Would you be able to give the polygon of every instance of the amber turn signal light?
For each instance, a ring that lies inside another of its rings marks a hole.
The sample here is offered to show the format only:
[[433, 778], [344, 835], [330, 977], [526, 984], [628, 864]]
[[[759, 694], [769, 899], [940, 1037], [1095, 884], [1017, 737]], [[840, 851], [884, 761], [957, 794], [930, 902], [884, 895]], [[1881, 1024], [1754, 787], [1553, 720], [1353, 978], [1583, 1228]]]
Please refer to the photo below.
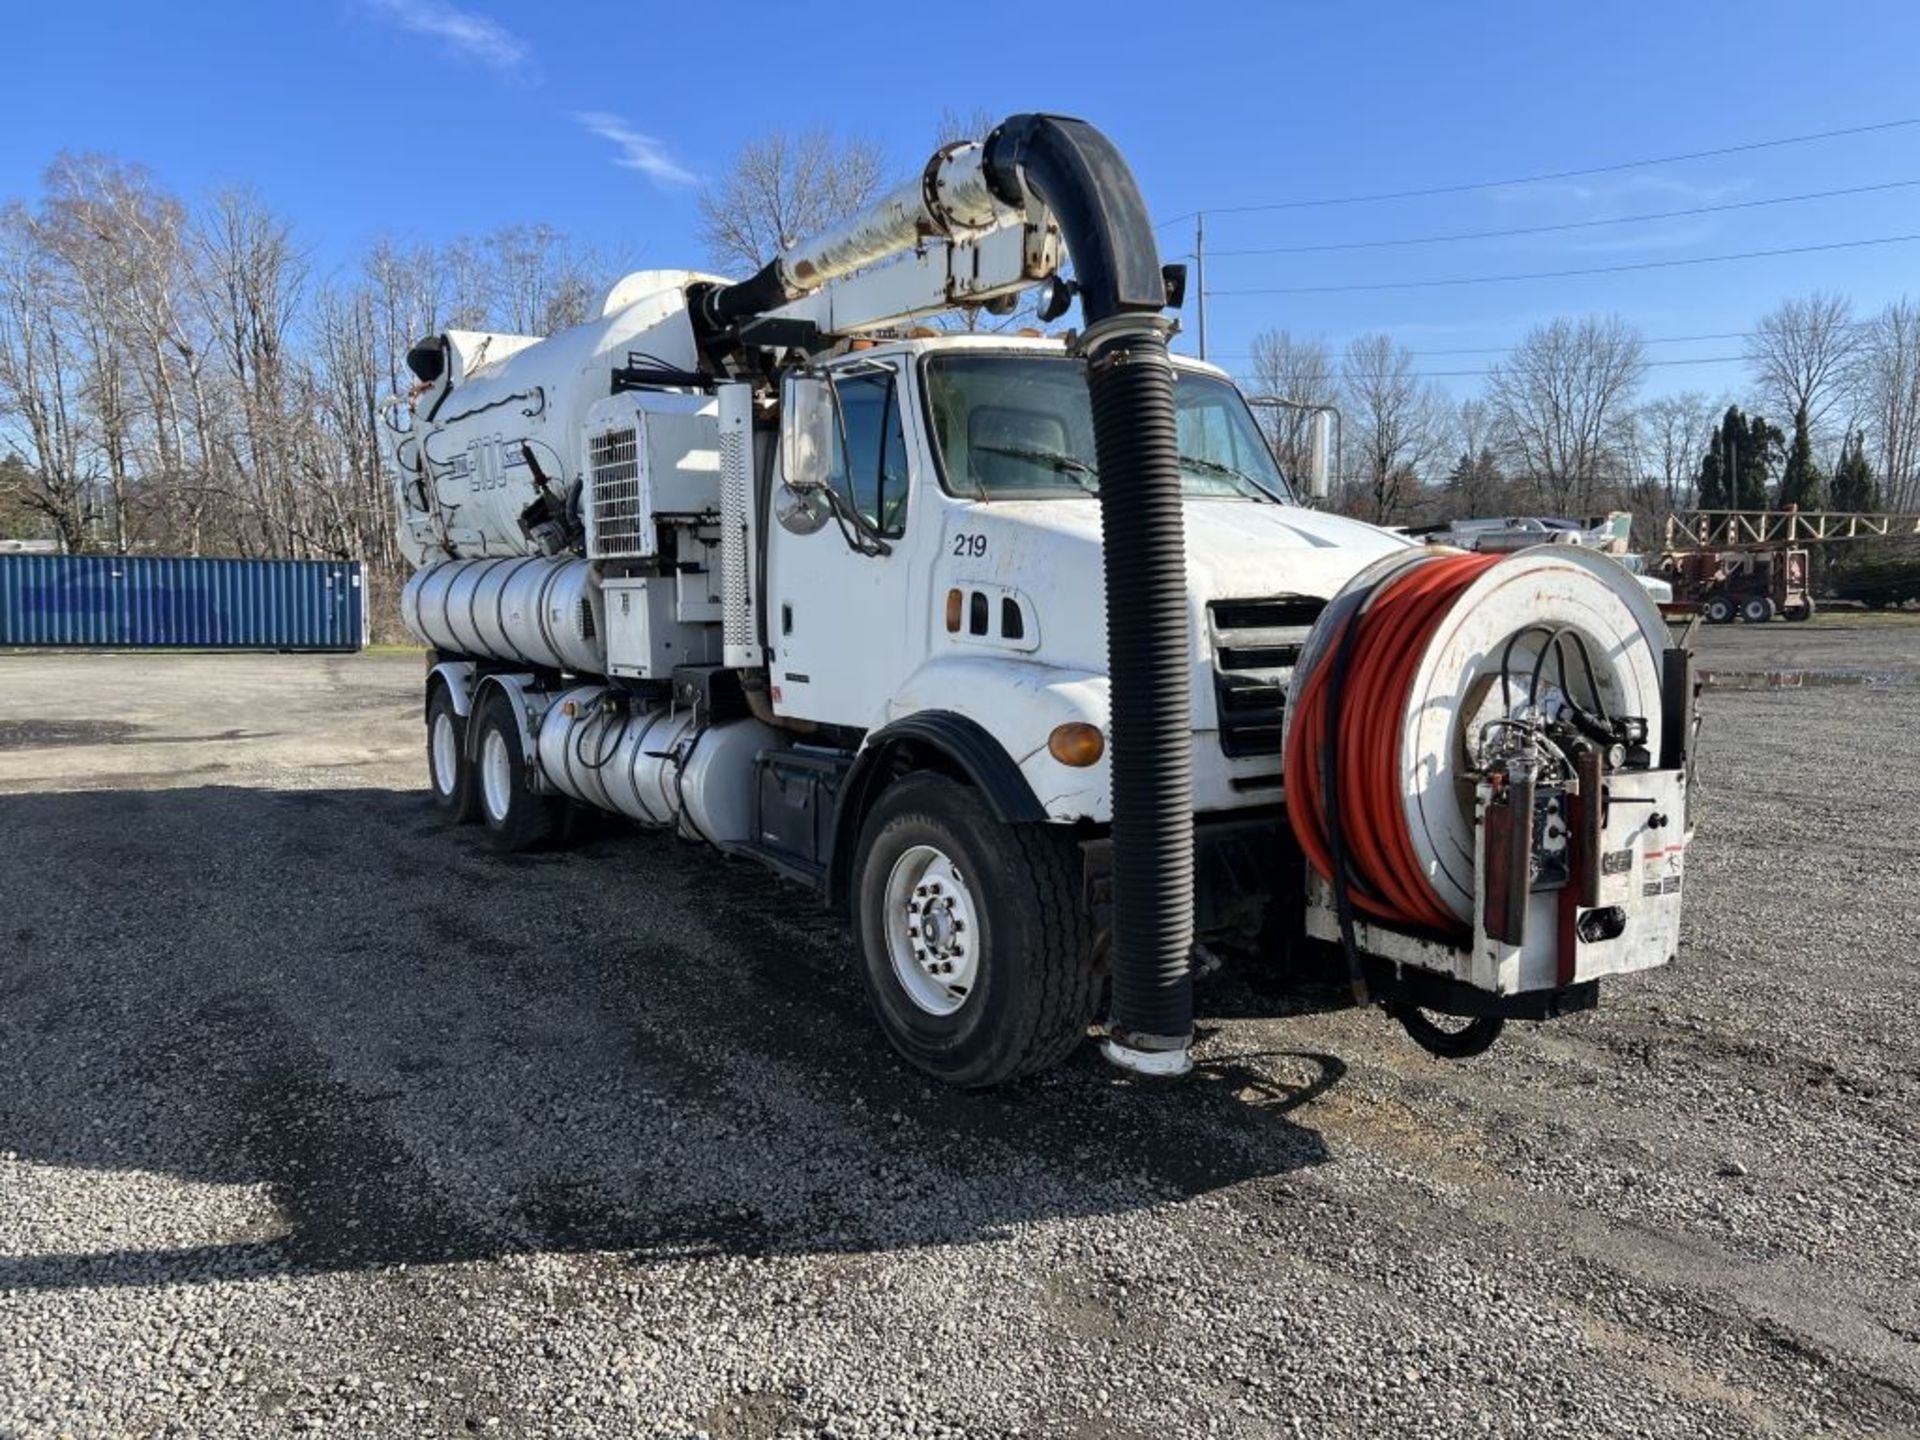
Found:
[[950, 633], [957, 633], [961, 627], [963, 600], [961, 589], [955, 588], [949, 590], [946, 598], [945, 617], [946, 630]]
[[1062, 764], [1083, 769], [1096, 764], [1104, 754], [1104, 737], [1099, 727], [1083, 722], [1068, 722], [1055, 727], [1050, 735], [1048, 745], [1049, 753]]

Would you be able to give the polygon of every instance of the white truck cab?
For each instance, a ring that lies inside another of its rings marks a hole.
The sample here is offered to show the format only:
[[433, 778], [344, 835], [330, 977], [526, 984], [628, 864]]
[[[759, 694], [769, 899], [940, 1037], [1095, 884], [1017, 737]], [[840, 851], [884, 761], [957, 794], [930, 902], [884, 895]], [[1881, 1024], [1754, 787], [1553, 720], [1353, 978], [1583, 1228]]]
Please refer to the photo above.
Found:
[[[791, 508], [768, 537], [769, 662], [776, 714], [873, 732], [920, 710], [948, 709], [980, 724], [1014, 760], [1050, 818], [1106, 823], [1111, 817], [1105, 762], [1069, 767], [1049, 753], [1048, 737], [1062, 724], [1108, 725], [1107, 645], [1097, 467], [1083, 366], [1059, 340], [944, 335], [877, 344], [820, 367], [839, 411], [828, 482], [864, 530], [857, 544], [827, 507]], [[1176, 358], [1174, 387], [1189, 596], [1196, 810], [1205, 813], [1272, 804], [1280, 787], [1279, 723], [1293, 658], [1319, 608], [1367, 562], [1411, 543], [1384, 530], [1296, 504], [1243, 398], [1224, 371]]]

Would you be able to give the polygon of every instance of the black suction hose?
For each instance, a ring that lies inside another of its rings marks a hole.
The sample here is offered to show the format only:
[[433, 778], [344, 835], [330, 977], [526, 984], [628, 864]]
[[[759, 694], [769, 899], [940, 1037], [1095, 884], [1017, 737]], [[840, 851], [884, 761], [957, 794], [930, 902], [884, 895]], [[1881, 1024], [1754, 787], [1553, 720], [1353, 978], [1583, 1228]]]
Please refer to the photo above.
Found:
[[1113, 859], [1112, 1010], [1106, 1054], [1126, 1069], [1176, 1072], [1185, 1068], [1192, 1031], [1191, 951], [1194, 877], [1189, 619], [1172, 369], [1166, 342], [1165, 287], [1151, 220], [1132, 174], [1110, 141], [1083, 121], [1029, 113], [1010, 118], [986, 139], [984, 160], [988, 181], [1006, 203], [1022, 206], [1035, 199], [1052, 212], [1073, 262], [1086, 327], [1077, 345], [1086, 362], [1099, 475], [1111, 698], [1110, 734]]
[[1194, 869], [1189, 628], [1181, 493], [1176, 455], [1172, 370], [1163, 336], [1152, 329], [1121, 334], [1094, 349], [1087, 362], [1100, 485], [1111, 697], [1111, 773], [1113, 828], [1112, 1040], [1143, 1052], [1185, 1051], [1191, 1039], [1193, 1009], [1189, 965], [1193, 936]]

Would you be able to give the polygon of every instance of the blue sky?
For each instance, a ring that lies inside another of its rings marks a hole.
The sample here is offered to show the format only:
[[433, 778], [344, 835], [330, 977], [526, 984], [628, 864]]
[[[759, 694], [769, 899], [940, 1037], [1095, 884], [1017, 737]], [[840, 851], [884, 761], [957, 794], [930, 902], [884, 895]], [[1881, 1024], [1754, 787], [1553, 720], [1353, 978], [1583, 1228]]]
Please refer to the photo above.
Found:
[[[1438, 244], [1276, 255], [1224, 252], [1539, 227], [1920, 180], [1920, 126], [1549, 183], [1373, 203], [1228, 213], [1233, 207], [1412, 189], [1566, 170], [1920, 116], [1912, 69], [1920, 47], [1920, 5], [1901, 3], [1434, 4], [1379, 0], [1369, 5], [1168, 4], [715, 6], [457, 0], [27, 4], [8, 19], [10, 59], [0, 98], [0, 197], [34, 195], [42, 167], [60, 148], [103, 151], [147, 164], [165, 184], [188, 195], [243, 182], [291, 220], [322, 272], [345, 265], [376, 234], [437, 241], [515, 221], [547, 221], [638, 266], [700, 263], [695, 195], [742, 141], [770, 127], [820, 124], [877, 139], [904, 173], [924, 159], [939, 112], [1047, 108], [1081, 114], [1110, 131], [1130, 159], [1158, 217], [1209, 208], [1211, 349], [1231, 369], [1271, 325], [1331, 338], [1387, 329], [1457, 392], [1534, 322], [1560, 312], [1618, 311], [1653, 340], [1741, 331], [1783, 295], [1834, 287], [1871, 309], [1918, 284], [1920, 243], [1517, 283], [1296, 294], [1232, 293], [1592, 268], [1920, 233], [1920, 186], [1662, 220]], [[1655, 367], [1651, 389], [1737, 387], [1742, 369], [1726, 362]], [[1651, 345], [1652, 359], [1686, 361], [1738, 354], [1738, 338]], [[1192, 248], [1190, 220], [1162, 230], [1170, 258]]]

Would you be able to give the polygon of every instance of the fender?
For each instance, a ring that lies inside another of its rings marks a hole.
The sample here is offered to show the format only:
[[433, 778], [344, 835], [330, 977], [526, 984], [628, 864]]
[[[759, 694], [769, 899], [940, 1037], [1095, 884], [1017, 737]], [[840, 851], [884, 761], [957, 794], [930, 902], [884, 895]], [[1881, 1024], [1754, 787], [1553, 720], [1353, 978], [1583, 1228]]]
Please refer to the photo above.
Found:
[[[527, 764], [538, 774], [537, 750], [534, 739], [534, 725], [553, 698], [552, 694], [536, 689], [536, 677], [530, 674], [510, 673], [492, 673], [483, 677], [475, 688], [471, 700], [472, 709], [476, 711], [484, 705], [492, 692], [497, 690], [507, 696], [515, 717], [523, 754], [528, 757]], [[469, 761], [478, 762], [478, 728], [469, 724], [466, 728], [466, 748]]]
[[472, 714], [477, 666], [470, 661], [444, 661], [431, 668], [425, 689], [426, 703], [430, 703], [436, 681], [444, 684], [450, 694], [456, 715], [464, 720]]
[[844, 908], [850, 897], [852, 867], [862, 821], [871, 802], [885, 784], [890, 761], [903, 747], [935, 752], [964, 775], [984, 799], [997, 821], [1015, 824], [1044, 823], [1048, 816], [1016, 762], [983, 726], [968, 717], [950, 711], [923, 710], [904, 717], [870, 733], [841, 787], [828, 863], [827, 900], [837, 908]]

